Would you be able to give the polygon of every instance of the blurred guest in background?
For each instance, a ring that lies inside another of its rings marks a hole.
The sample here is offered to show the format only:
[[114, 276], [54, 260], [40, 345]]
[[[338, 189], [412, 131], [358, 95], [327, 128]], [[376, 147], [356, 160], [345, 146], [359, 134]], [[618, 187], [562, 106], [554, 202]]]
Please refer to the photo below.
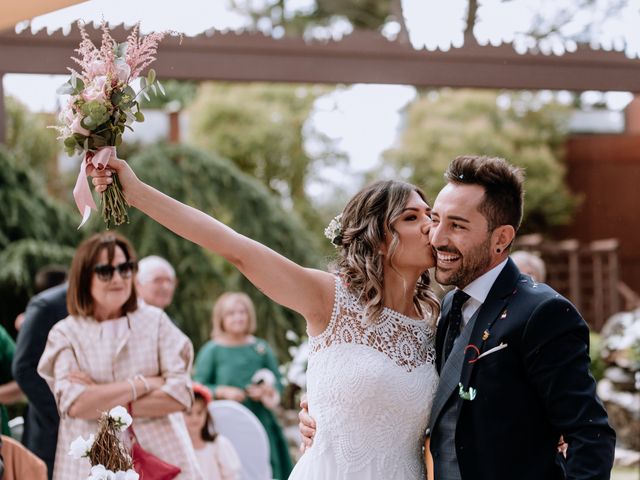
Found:
[[27, 397], [29, 403], [26, 414], [22, 441], [25, 446], [43, 460], [47, 465], [48, 475], [51, 480], [53, 473], [58, 431], [59, 416], [54, 398], [44, 379], [37, 373], [37, 366], [44, 350], [49, 332], [56, 323], [68, 315], [66, 304], [67, 284], [65, 283], [45, 290], [31, 299], [26, 310], [23, 323], [18, 335], [13, 363], [13, 374], [18, 384]]
[[238, 454], [230, 441], [225, 437], [217, 433], [211, 416], [208, 409], [208, 404], [213, 400], [210, 392], [205, 386], [193, 382], [194, 404], [190, 411], [184, 413], [186, 425], [202, 472], [206, 480], [236, 480], [240, 478], [242, 467]]
[[[36, 295], [43, 291], [65, 282], [67, 277], [68, 272], [66, 267], [61, 265], [47, 265], [37, 271], [34, 281], [34, 292]], [[21, 312], [15, 319], [14, 324], [16, 331], [19, 331], [25, 319], [25, 312]]]
[[544, 283], [546, 279], [546, 268], [543, 260], [539, 256], [527, 251], [521, 250], [512, 253], [511, 257], [521, 273], [531, 276], [531, 277], [535, 282]]
[[292, 469], [292, 463], [284, 435], [272, 410], [279, 404], [282, 387], [276, 358], [267, 342], [252, 335], [256, 328], [255, 306], [247, 294], [236, 292], [229, 292], [222, 295], [214, 305], [212, 321], [213, 325], [212, 339], [203, 346], [197, 355], [194, 372], [194, 379], [210, 389], [215, 399], [226, 399], [241, 402], [255, 414], [264, 426], [269, 437], [273, 478], [278, 479], [287, 479]]
[[141, 299], [146, 303], [164, 310], [171, 304], [176, 286], [176, 276], [175, 271], [171, 264], [166, 260], [159, 256], [152, 255], [142, 258], [138, 264], [138, 271], [136, 277], [136, 289]]

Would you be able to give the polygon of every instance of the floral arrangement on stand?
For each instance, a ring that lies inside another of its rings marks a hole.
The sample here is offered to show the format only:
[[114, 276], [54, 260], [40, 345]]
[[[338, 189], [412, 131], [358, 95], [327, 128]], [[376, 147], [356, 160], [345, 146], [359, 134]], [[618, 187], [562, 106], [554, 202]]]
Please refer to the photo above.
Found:
[[[117, 43], [111, 35], [106, 23], [102, 24], [102, 40], [100, 48], [94, 45], [83, 25], [79, 21], [78, 26], [83, 39], [76, 51], [79, 57], [71, 57], [80, 67], [80, 73], [70, 67], [71, 78], [58, 89], [59, 94], [71, 95], [59, 116], [60, 125], [52, 127], [58, 130], [66, 151], [70, 156], [76, 153], [84, 155], [77, 181], [73, 191], [77, 206], [83, 218], [79, 228], [88, 220], [92, 209], [97, 210], [86, 177], [86, 167], [90, 163], [97, 169], [107, 168], [109, 158], [116, 155], [116, 147], [120, 145], [125, 128], [133, 131], [131, 123], [145, 121], [138, 99], [141, 95], [149, 100], [149, 93], [165, 93], [152, 68], [145, 77], [141, 75], [143, 70], [156, 60], [155, 56], [159, 42], [166, 36], [167, 32], [154, 32], [143, 37], [139, 35], [139, 24], [134, 27], [125, 42]], [[102, 195], [102, 215], [108, 229], [111, 224], [120, 225], [128, 221], [128, 206], [116, 174], [112, 184]], [[132, 86], [138, 78], [140, 89], [136, 92]]]
[[104, 412], [98, 422], [98, 431], [96, 435], [91, 434], [86, 440], [81, 435], [71, 443], [68, 454], [76, 459], [88, 458], [92, 466], [87, 480], [139, 480], [139, 474], [133, 470], [133, 462], [130, 454], [121, 442], [119, 434], [127, 429], [132, 423], [132, 418], [125, 408], [117, 405], [108, 412]]

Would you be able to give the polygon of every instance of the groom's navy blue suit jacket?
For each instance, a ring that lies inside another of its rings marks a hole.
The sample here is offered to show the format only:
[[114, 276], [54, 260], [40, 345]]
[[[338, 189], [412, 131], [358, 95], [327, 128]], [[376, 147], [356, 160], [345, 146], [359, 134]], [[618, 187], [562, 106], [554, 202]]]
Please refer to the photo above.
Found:
[[[614, 456], [615, 434], [609, 425], [606, 412], [596, 396], [596, 384], [589, 372], [589, 333], [587, 325], [571, 303], [548, 286], [534, 283], [529, 277], [521, 274], [510, 259], [494, 284], [479, 313], [469, 343], [484, 352], [503, 343], [506, 347], [472, 362], [479, 352], [472, 346], [467, 349], [460, 380], [465, 388], [472, 387], [478, 391], [475, 399], [462, 401], [456, 428], [456, 452], [463, 480], [552, 480], [565, 478], [557, 464], [556, 446], [561, 433], [569, 446], [565, 467], [567, 478], [585, 480], [609, 479]], [[452, 297], [450, 293], [444, 301], [436, 338], [437, 366], [441, 372], [442, 351]], [[433, 429], [438, 429], [438, 416], [432, 420]]]

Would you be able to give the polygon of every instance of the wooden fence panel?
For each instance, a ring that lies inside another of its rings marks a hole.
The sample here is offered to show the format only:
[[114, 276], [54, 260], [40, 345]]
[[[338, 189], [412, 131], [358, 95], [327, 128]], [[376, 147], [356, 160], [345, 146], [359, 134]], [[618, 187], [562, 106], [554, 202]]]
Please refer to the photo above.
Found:
[[522, 236], [516, 244], [516, 249], [529, 251], [540, 256], [545, 263], [547, 274], [546, 283], [573, 302], [593, 331], [600, 331], [606, 320], [614, 313], [620, 311], [621, 306], [619, 288], [619, 260], [618, 255], [619, 243], [617, 239], [600, 240], [584, 245], [573, 239], [558, 242], [544, 241], [540, 235]]

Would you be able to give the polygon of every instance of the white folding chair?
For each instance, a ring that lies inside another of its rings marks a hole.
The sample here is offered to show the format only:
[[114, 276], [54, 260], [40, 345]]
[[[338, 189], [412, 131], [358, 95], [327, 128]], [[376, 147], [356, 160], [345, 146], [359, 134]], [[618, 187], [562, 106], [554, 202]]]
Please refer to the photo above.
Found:
[[217, 400], [209, 403], [208, 408], [214, 422], [215, 431], [229, 439], [237, 451], [242, 465], [241, 480], [270, 480], [272, 476], [270, 461], [270, 450], [268, 437], [265, 429], [258, 419], [250, 410], [240, 403], [229, 400]]

